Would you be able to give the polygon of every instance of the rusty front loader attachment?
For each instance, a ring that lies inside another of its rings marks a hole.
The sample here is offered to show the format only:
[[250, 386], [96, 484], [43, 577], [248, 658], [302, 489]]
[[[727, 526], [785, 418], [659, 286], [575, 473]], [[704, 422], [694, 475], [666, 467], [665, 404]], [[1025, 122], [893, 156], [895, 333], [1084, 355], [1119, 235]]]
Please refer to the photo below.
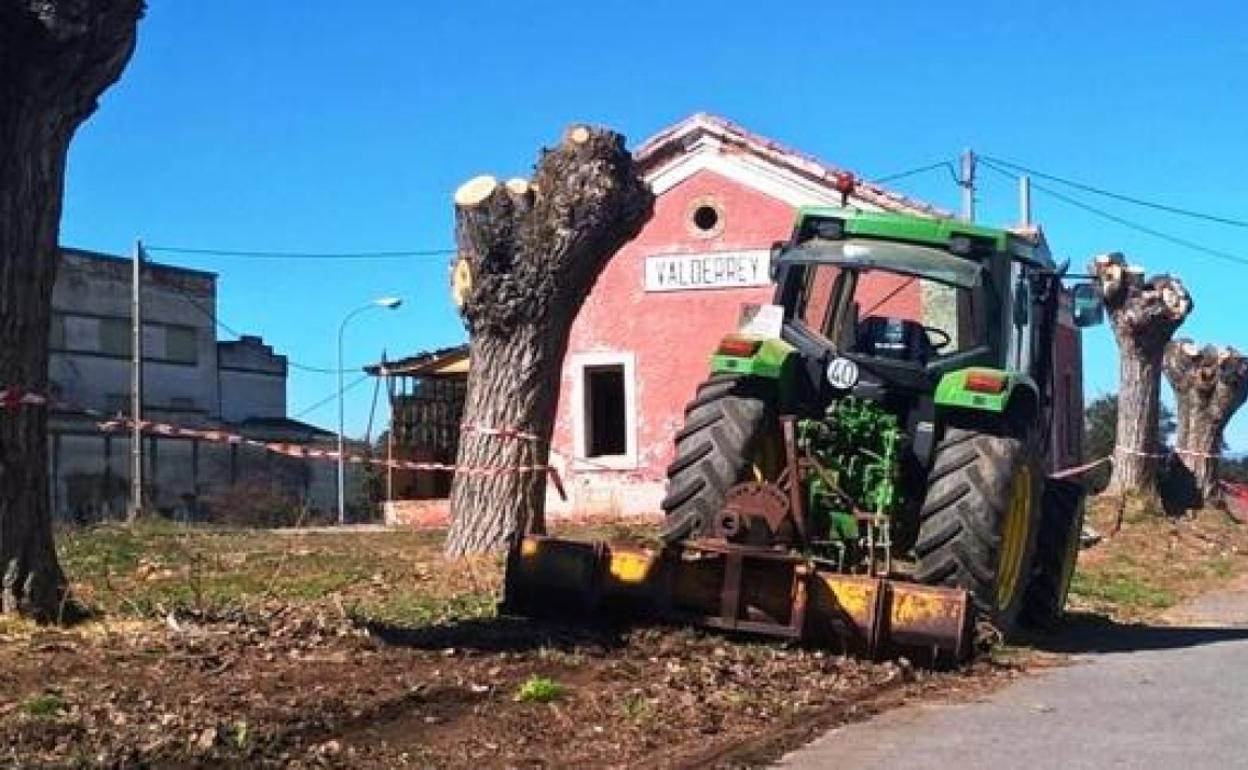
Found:
[[964, 661], [971, 654], [971, 605], [966, 591], [927, 586], [887, 578], [826, 572], [807, 559], [785, 551], [710, 540], [691, 541], [659, 551], [541, 536], [525, 537], [508, 557], [502, 612], [509, 614], [631, 620], [655, 620], [696, 625], [724, 631], [770, 636], [806, 643], [872, 659], [906, 657], [915, 662], [941, 667]]
[[516, 614], [651, 619], [702, 626], [723, 631], [764, 635], [818, 645], [873, 659], [901, 657], [936, 667], [957, 664], [972, 652], [972, 610], [969, 595], [962, 589], [925, 586], [893, 578], [886, 517], [854, 508], [852, 525], [866, 532], [862, 557], [852, 566], [811, 557], [812, 536], [807, 527], [806, 493], [812, 480], [827, 483], [831, 476], [810, 453], [801, 457], [793, 418], [781, 418], [785, 465], [775, 482], [751, 481], [727, 489], [722, 509], [707, 524], [707, 536], [654, 550], [541, 536], [526, 536], [513, 546], [507, 565], [502, 612]]

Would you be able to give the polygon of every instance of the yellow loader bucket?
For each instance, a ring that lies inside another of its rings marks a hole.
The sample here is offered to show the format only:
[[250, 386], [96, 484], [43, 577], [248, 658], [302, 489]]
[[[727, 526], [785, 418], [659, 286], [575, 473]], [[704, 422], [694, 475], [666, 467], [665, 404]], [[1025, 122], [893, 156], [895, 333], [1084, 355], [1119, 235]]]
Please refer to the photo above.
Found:
[[935, 667], [961, 662], [971, 654], [971, 608], [968, 594], [960, 589], [924, 586], [891, 579], [820, 571], [811, 561], [779, 550], [737, 545], [719, 541], [695, 541], [661, 551], [532, 535], [523, 539], [509, 555], [501, 611], [507, 614], [665, 620], [742, 633], [761, 634], [801, 641], [875, 659], [903, 656]]

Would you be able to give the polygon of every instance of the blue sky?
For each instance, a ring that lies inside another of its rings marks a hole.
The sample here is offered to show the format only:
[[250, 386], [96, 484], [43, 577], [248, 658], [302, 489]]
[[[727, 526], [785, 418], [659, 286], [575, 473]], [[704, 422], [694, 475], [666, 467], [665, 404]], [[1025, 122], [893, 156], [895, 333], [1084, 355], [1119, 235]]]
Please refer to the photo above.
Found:
[[[450, 193], [477, 172], [525, 176], [538, 150], [572, 121], [601, 122], [623, 131], [634, 143], [694, 111], [709, 111], [872, 178], [955, 157], [965, 147], [1119, 191], [1227, 216], [1247, 216], [1244, 92], [1248, 93], [1247, 11], [1235, 4], [1085, 3], [1062, 9], [1052, 3], [776, 4], [714, 2], [587, 4], [532, 2], [421, 3], [381, 0], [367, 4], [304, 0], [186, 2], [151, 0], [134, 61], [71, 148], [62, 242], [122, 254], [138, 236], [150, 244], [249, 250], [346, 251], [433, 249], [452, 246]], [[347, 312], [382, 294], [402, 296], [403, 309], [363, 313], [348, 327], [348, 365], [457, 342], [464, 334], [448, 300], [446, 257], [340, 262], [155, 255], [159, 260], [219, 272], [220, 318], [235, 329], [260, 334], [299, 364], [332, 367], [337, 324]], [[1248, 346], [1237, 305], [1248, 266], [1215, 260], [1112, 224], [1035, 193], [1035, 212], [1057, 253], [1082, 266], [1093, 253], [1119, 249], [1153, 272], [1177, 272], [1195, 295], [1196, 311], [1180, 333], [1206, 341]], [[1084, 196], [1087, 201], [1146, 225], [1248, 258], [1243, 230], [1195, 223]], [[1117, 376], [1113, 341], [1104, 327], [1086, 334], [1088, 394], [1114, 390]], [[1015, 185], [984, 170], [979, 213], [983, 223], [1011, 223], [1016, 217]], [[292, 371], [289, 399], [292, 416], [336, 391], [332, 376]], [[900, 190], [955, 209], [959, 193], [943, 170], [897, 182]], [[348, 395], [348, 432], [362, 433], [372, 392], [366, 383]], [[1248, 450], [1248, 419], [1240, 416], [1227, 435], [1233, 449]], [[303, 418], [331, 427], [337, 415], [332, 401]]]

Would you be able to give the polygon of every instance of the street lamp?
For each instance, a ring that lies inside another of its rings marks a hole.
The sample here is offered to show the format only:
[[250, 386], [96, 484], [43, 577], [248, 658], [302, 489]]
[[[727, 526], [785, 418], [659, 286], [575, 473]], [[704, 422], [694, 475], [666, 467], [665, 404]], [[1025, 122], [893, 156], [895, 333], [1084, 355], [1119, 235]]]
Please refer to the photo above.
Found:
[[383, 297], [357, 308], [346, 315], [339, 326], [337, 341], [338, 416], [338, 429], [337, 446], [338, 452], [337, 475], [337, 501], [339, 526], [345, 524], [345, 469], [344, 382], [343, 342], [346, 325], [356, 315], [373, 308], [395, 309], [401, 305], [402, 299], [393, 297]]

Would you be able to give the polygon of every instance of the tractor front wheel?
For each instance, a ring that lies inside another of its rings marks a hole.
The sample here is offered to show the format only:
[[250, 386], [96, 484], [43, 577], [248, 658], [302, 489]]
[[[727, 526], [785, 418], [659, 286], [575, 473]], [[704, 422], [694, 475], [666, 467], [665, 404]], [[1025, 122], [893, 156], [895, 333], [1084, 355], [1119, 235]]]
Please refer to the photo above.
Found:
[[720, 374], [701, 384], [694, 399], [686, 406], [684, 427], [676, 434], [675, 458], [668, 468], [667, 493], [661, 504], [666, 516], [661, 535], [664, 542], [671, 543], [696, 537], [708, 531], [712, 519], [723, 507], [728, 489], [748, 478], [757, 465], [765, 436], [775, 431], [775, 384], [755, 378]]
[[920, 514], [920, 526], [915, 548], [918, 559], [916, 579], [927, 584], [966, 588], [980, 614], [988, 618], [1004, 633], [1012, 633], [1022, 608], [1032, 568], [1043, 476], [1031, 441], [994, 435], [964, 428], [948, 427], [935, 453]]

